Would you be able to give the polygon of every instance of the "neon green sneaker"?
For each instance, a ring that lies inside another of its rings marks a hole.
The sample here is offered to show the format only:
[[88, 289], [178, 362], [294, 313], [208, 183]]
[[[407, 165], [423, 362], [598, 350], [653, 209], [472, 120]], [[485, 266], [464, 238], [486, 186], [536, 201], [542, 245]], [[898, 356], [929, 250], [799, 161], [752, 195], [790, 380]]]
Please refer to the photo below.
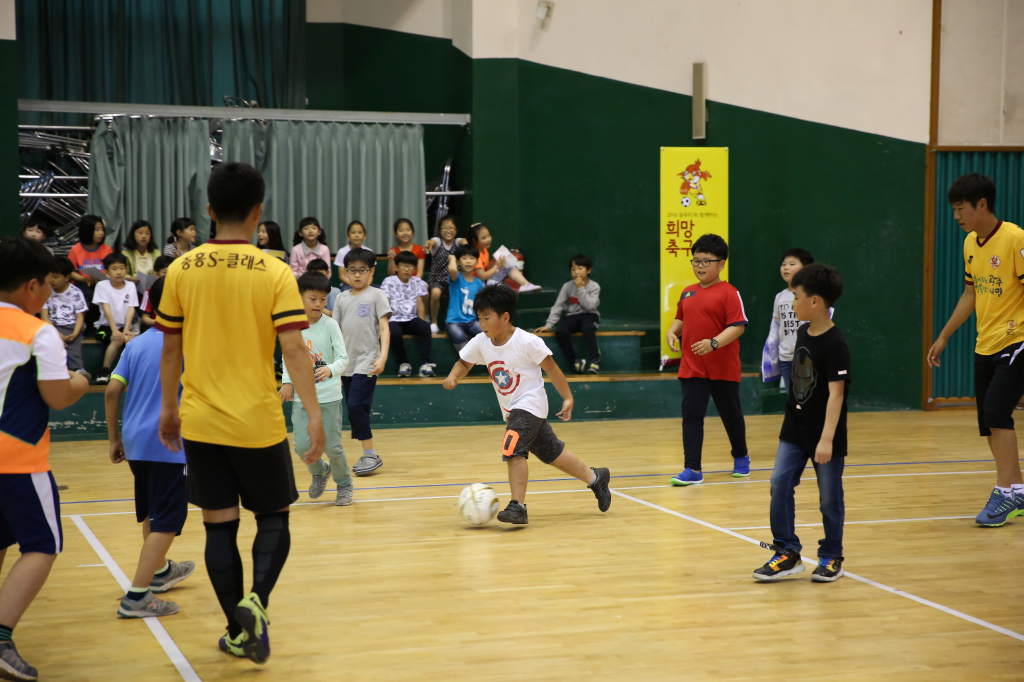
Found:
[[243, 629], [241, 645], [244, 651], [244, 655], [257, 664], [264, 664], [270, 655], [269, 635], [268, 630], [269, 618], [257, 594], [252, 592], [240, 601], [236, 608], [235, 617]]
[[244, 658], [246, 657], [242, 644], [245, 634], [241, 632], [233, 641], [227, 633], [219, 639], [219, 649], [225, 653], [229, 653], [237, 657]]

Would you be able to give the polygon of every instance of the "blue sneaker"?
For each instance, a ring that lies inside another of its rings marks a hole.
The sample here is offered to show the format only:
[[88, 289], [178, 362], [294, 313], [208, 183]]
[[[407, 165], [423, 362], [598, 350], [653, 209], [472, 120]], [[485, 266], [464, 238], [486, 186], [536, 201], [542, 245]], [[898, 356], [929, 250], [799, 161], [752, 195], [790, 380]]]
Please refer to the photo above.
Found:
[[985, 527], [998, 527], [1003, 525], [1011, 518], [1019, 514], [1019, 509], [1016, 500], [1005, 497], [998, 489], [994, 489], [984, 509], [980, 512], [976, 518], [976, 523]]
[[732, 477], [748, 477], [750, 474], [750, 459], [748, 455], [740, 458], [734, 458], [734, 468], [732, 472]]
[[675, 476], [670, 481], [672, 486], [687, 486], [697, 484], [701, 484], [703, 481], [703, 477], [701, 472], [696, 472], [689, 468], [686, 468], [682, 473]]

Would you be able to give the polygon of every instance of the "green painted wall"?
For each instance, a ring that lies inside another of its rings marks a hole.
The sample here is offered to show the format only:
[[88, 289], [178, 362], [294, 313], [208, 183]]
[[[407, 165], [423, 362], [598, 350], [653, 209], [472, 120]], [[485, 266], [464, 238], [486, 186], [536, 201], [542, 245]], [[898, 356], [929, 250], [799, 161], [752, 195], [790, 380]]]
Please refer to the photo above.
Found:
[[20, 182], [18, 178], [20, 167], [18, 147], [18, 113], [17, 104], [18, 94], [17, 55], [17, 45], [15, 41], [0, 40], [0, 236], [13, 236], [19, 234], [19, 196]]

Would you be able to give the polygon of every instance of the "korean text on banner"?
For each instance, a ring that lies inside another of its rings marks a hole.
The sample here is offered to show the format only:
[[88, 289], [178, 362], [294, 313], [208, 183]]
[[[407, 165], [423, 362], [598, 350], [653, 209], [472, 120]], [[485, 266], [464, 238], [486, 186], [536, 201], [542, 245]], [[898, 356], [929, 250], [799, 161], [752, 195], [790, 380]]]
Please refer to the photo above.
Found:
[[[690, 264], [693, 243], [703, 234], [714, 233], [729, 242], [728, 227], [729, 171], [728, 148], [699, 147], [691, 148], [674, 148], [662, 147], [661, 152], [660, 177], [661, 198], [660, 221], [660, 241], [661, 287], [660, 294], [661, 366], [678, 364], [680, 354], [667, 346], [666, 334], [675, 317], [678, 302], [684, 288], [698, 282]], [[720, 278], [727, 281], [729, 272], [728, 262]]]

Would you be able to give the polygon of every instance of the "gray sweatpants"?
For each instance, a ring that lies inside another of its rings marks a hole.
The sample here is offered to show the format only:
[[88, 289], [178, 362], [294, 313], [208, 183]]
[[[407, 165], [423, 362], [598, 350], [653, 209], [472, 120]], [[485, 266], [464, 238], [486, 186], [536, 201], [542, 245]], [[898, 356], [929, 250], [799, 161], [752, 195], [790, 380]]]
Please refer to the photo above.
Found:
[[[84, 368], [82, 352], [83, 338], [81, 331], [72, 343], [66, 345], [67, 361], [68, 370], [76, 371]], [[55, 326], [59, 333], [63, 335], [70, 335], [74, 330], [74, 325], [68, 326]]]

